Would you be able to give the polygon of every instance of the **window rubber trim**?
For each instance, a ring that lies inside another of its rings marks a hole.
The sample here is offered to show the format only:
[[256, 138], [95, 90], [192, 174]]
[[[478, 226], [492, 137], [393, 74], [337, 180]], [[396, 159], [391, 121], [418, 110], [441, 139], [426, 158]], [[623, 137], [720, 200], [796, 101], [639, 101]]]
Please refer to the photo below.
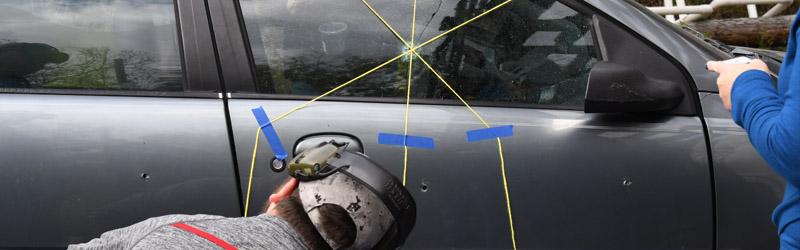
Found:
[[142, 97], [167, 97], [190, 98], [195, 98], [220, 99], [220, 93], [210, 91], [206, 92], [164, 91], [152, 91], [130, 90], [110, 90], [88, 89], [45, 89], [23, 88], [0, 88], [0, 93], [5, 94], [33, 94], [56, 95], [98, 96], [119, 96]]
[[[583, 105], [540, 104], [488, 101], [466, 100], [471, 107], [492, 107], [515, 108], [524, 108], [550, 110], [566, 110], [583, 111]], [[359, 102], [357, 103], [370, 103], [405, 104], [406, 97], [361, 97], [339, 96], [324, 96], [317, 101]], [[228, 97], [230, 99], [276, 100], [287, 100], [308, 101], [317, 96], [305, 95], [269, 94], [259, 93], [230, 93]], [[436, 99], [410, 98], [410, 104], [438, 105], [457, 106], [463, 106], [463, 103], [457, 99]]]

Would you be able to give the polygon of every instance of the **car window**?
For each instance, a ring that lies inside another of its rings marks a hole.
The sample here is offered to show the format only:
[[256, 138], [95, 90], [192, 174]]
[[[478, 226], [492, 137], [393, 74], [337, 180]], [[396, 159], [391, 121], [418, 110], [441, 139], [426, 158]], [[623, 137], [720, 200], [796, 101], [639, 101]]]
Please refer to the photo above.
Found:
[[183, 91], [183, 84], [173, 0], [57, 0], [53, 1], [31, 0], [0, 0], [0, 88], [55, 88], [124, 90]]
[[[466, 100], [582, 106], [589, 69], [596, 61], [589, 18], [554, 0], [522, 0], [509, 3], [439, 38], [417, 50], [425, 62], [414, 57], [411, 67], [411, 98], [454, 99], [454, 95], [428, 67], [426, 62]], [[258, 77], [259, 91], [263, 93], [317, 96], [362, 74], [408, 50], [408, 46], [399, 40], [363, 2], [358, 0], [327, 1], [323, 0], [241, 0], [241, 5]], [[413, 24], [415, 46], [427, 41], [502, 3], [504, 1], [417, 1], [416, 20], [412, 21], [414, 1], [366, 1], [372, 8], [410, 44]], [[410, 56], [405, 56], [380, 68], [331, 95], [339, 96], [405, 98], [408, 84]]]

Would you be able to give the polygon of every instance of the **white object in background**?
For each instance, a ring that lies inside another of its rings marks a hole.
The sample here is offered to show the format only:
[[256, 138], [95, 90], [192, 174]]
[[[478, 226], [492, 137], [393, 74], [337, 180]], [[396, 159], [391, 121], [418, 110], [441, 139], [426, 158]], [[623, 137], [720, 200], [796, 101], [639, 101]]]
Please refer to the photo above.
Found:
[[[678, 7], [682, 7], [686, 6], [685, 1], [686, 0], [676, 0], [676, 4]], [[686, 18], [687, 14], [683, 14], [679, 15], [679, 20], [682, 20]]]
[[321, 34], [322, 48], [323, 52], [330, 55], [336, 55], [340, 54], [345, 51], [346, 45], [346, 33], [347, 25], [342, 22], [331, 22], [320, 25], [318, 29]]
[[690, 22], [697, 21], [706, 17], [714, 11], [714, 9], [725, 6], [748, 5], [748, 15], [752, 16], [757, 15], [755, 8], [755, 4], [776, 4], [775, 6], [762, 16], [769, 17], [778, 15], [792, 4], [795, 0], [714, 0], [709, 4], [694, 5], [690, 6], [685, 6], [685, 0], [676, 0], [678, 5], [674, 7], [671, 0], [665, 0], [664, 6], [650, 7], [647, 8], [660, 15], [670, 15], [672, 18], [667, 17], [671, 22], [674, 18], [674, 14], [680, 14], [679, 18], [675, 22], [679, 21]]
[[747, 7], [748, 13], [748, 17], [751, 18], [757, 18], [758, 16], [757, 9], [755, 4], [748, 4]]
[[[673, 3], [672, 0], [664, 0], [664, 7], [667, 8], [673, 7]], [[671, 22], [675, 22], [676, 20], [674, 15], [672, 14], [670, 14], [665, 16], [666, 19]]]
[[749, 64], [752, 60], [751, 58], [745, 57], [741, 56], [743, 57], [737, 57], [723, 61], [724, 63], [733, 64]]

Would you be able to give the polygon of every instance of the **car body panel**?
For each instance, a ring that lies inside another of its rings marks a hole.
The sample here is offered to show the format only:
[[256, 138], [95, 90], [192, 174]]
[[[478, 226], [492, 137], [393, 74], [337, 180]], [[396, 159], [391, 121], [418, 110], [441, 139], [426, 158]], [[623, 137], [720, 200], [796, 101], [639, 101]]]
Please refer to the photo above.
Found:
[[[475, 107], [476, 111], [492, 126], [514, 125], [514, 136], [501, 139], [518, 248], [659, 248], [670, 249], [689, 248], [710, 249], [712, 228], [709, 175], [702, 127], [698, 118], [674, 116], [639, 116], [592, 114], [575, 111]], [[465, 131], [485, 127], [466, 107], [446, 105], [411, 105], [408, 134], [435, 138], [436, 150], [409, 148], [406, 185], [416, 200], [418, 208], [417, 225], [404, 246], [409, 249], [483, 248], [511, 248], [511, 241], [497, 140], [487, 140], [467, 143]], [[362, 142], [365, 153], [399, 178], [403, 176], [403, 147], [377, 144], [377, 133], [403, 133], [404, 104], [369, 104], [350, 102], [317, 101], [272, 123], [286, 148], [306, 134], [343, 133], [353, 135]], [[304, 102], [298, 101], [230, 99], [229, 103], [240, 168], [245, 170], [251, 162], [258, 125], [249, 109], [262, 105], [272, 120]], [[270, 192], [287, 175], [274, 173], [266, 168], [272, 154], [262, 135], [258, 147], [248, 213], [255, 214]], [[242, 179], [250, 179], [248, 171], [241, 171]]]
[[[710, 144], [713, 155], [714, 175], [716, 189], [718, 249], [778, 249], [777, 228], [771, 221], [772, 210], [779, 204], [782, 199], [786, 183], [778, 174], [773, 171], [752, 146], [744, 130], [733, 122], [730, 112], [726, 111], [718, 94], [706, 93], [700, 93], [705, 116], [705, 120], [708, 125]], [[744, 199], [751, 202], [742, 202]]]
[[[308, 135], [351, 136], [361, 142], [364, 152], [404, 181], [418, 204], [417, 225], [406, 242], [405, 249], [440, 249], [463, 248], [507, 249], [513, 247], [510, 220], [512, 216], [517, 248], [560, 249], [750, 249], [777, 248], [777, 237], [767, 214], [781, 198], [783, 183], [754, 152], [742, 130], [733, 124], [716, 95], [715, 75], [701, 68], [705, 61], [726, 57], [699, 41], [678, 33], [678, 29], [626, 1], [588, 0], [584, 1], [562, 0], [590, 19], [596, 14], [625, 36], [626, 43], [609, 45], [600, 57], [639, 69], [649, 77], [681, 84], [686, 95], [679, 112], [585, 114], [579, 106], [556, 106], [483, 102], [472, 108], [491, 126], [514, 125], [514, 136], [501, 138], [503, 161], [496, 139], [466, 143], [465, 132], [486, 127], [470, 110], [454, 100], [412, 99], [408, 122], [409, 135], [435, 138], [436, 150], [409, 148], [407, 169], [404, 165], [404, 148], [377, 143], [378, 133], [404, 134], [405, 98], [341, 96], [319, 100], [273, 122], [287, 152]], [[237, 216], [258, 214], [272, 190], [289, 175], [270, 171], [267, 167], [273, 154], [250, 109], [262, 106], [273, 120], [314, 97], [255, 93], [258, 77], [242, 10], [237, 1], [213, 0], [204, 1], [176, 0], [185, 92], [133, 92], [116, 90], [0, 89], [0, 159], [4, 159], [0, 183], [2, 199], [0, 225], [12, 225], [0, 230], [0, 248], [56, 248], [98, 237], [100, 233], [151, 217], [171, 213]], [[412, 2], [394, 2], [377, 8], [391, 18], [404, 21]], [[417, 27], [423, 41], [443, 31], [432, 28]], [[377, 43], [370, 45], [389, 48], [388, 55], [403, 50], [401, 45]], [[401, 34], [409, 34], [411, 19], [396, 24]], [[436, 12], [436, 4], [424, 3], [425, 13]], [[652, 64], [667, 64], [662, 68], [641, 68]], [[634, 55], [623, 55], [627, 48], [635, 48]], [[362, 5], [359, 14], [372, 15]], [[511, 216], [506, 202], [506, 181]], [[450, 7], [441, 12], [458, 13]]]
[[[610, 16], [650, 41], [681, 63], [695, 83], [701, 99], [700, 106], [708, 130], [710, 154], [713, 160], [716, 231], [716, 246], [720, 249], [778, 249], [778, 240], [775, 226], [771, 223], [770, 216], [773, 209], [782, 200], [784, 180], [774, 172], [758, 154], [749, 142], [745, 131], [731, 120], [730, 112], [725, 109], [718, 96], [716, 82], [717, 74], [705, 70], [704, 65], [706, 61], [723, 59], [730, 57], [712, 48], [700, 40], [684, 33], [673, 25], [660, 18], [652, 18], [654, 14], [640, 11], [642, 7], [619, 1], [586, 0], [586, 2], [604, 11]], [[749, 200], [755, 202], [741, 202], [741, 200]]]
[[105, 231], [121, 227], [155, 216], [176, 213], [192, 214], [199, 213], [237, 216], [239, 212], [237, 193], [221, 100], [209, 100], [185, 98], [120, 97], [10, 94], [0, 94], [0, 153], [3, 169], [0, 179], [0, 199], [4, 200], [0, 223], [13, 226], [6, 227], [0, 237], [3, 247], [63, 247], [65, 243], [85, 242]]

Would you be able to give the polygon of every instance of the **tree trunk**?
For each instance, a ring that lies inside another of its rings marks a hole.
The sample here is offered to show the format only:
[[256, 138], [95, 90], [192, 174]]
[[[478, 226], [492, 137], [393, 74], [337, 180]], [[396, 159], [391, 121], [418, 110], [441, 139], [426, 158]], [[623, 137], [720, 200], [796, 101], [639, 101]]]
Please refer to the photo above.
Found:
[[775, 46], [786, 46], [787, 41], [790, 28], [794, 15], [784, 15], [786, 16], [771, 17], [749, 18], [717, 19], [686, 23], [690, 27], [706, 35], [711, 38], [729, 45], [752, 47]]

